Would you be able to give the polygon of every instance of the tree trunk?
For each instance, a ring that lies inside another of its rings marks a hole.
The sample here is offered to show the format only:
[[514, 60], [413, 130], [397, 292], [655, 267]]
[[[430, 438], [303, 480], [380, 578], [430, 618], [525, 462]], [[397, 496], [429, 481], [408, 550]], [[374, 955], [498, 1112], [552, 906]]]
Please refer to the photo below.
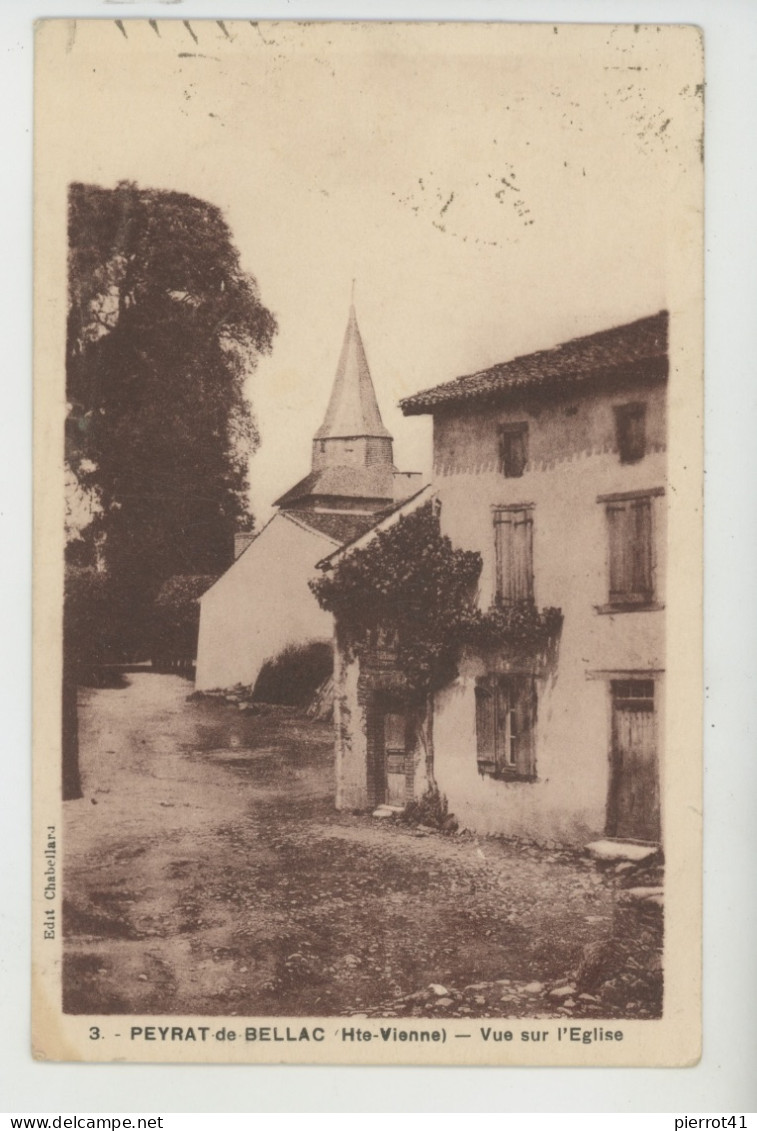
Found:
[[64, 661], [62, 696], [62, 796], [64, 801], [79, 799], [83, 796], [81, 785], [79, 762], [78, 720], [77, 702], [78, 684], [72, 663]]

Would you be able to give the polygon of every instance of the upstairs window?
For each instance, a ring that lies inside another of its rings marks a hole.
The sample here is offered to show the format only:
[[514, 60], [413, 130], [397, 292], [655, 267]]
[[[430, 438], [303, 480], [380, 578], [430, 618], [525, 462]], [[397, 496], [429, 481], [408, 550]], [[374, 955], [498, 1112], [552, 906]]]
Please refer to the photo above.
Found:
[[533, 600], [533, 507], [529, 505], [497, 507], [494, 516], [496, 575], [496, 600], [500, 605]]
[[640, 461], [646, 453], [646, 403], [630, 403], [615, 407], [616, 440], [621, 463], [632, 463]]
[[476, 695], [477, 760], [479, 773], [501, 779], [522, 780], [533, 780], [535, 776], [534, 735], [536, 712], [536, 691], [534, 678], [526, 676], [505, 676], [493, 674], [477, 680]]
[[500, 471], [506, 477], [521, 477], [525, 471], [528, 455], [528, 423], [523, 423], [501, 424], [499, 429], [500, 461]]
[[663, 493], [662, 488], [651, 491], [600, 497], [598, 501], [605, 504], [609, 547], [609, 610], [647, 606], [655, 602], [654, 555], [654, 525], [653, 498]]

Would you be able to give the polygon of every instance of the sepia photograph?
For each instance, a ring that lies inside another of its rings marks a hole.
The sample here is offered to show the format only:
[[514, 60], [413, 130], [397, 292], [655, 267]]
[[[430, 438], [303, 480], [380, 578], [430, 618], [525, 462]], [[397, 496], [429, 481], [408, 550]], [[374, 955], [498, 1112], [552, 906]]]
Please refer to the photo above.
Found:
[[41, 21], [37, 28], [35, 443], [35, 1055], [48, 1059], [537, 1064], [695, 1064], [700, 1050], [702, 179], [704, 69], [700, 31], [685, 26], [97, 19]]

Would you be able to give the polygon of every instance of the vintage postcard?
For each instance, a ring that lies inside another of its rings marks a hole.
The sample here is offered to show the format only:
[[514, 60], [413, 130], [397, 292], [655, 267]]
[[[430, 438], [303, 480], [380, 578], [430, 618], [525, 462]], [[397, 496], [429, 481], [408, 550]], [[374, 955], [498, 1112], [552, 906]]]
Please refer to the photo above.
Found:
[[693, 1065], [700, 1053], [703, 40], [692, 26], [48, 19], [37, 25], [35, 259], [35, 819], [33, 1055], [48, 1060], [628, 1066]]

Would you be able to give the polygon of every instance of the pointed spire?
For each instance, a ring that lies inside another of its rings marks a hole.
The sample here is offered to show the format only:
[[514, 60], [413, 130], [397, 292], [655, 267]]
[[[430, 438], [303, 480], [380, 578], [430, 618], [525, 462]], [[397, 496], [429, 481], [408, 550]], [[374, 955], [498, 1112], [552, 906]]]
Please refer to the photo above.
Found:
[[353, 301], [350, 308], [348, 321], [331, 396], [323, 423], [314, 436], [316, 440], [355, 437], [372, 437], [391, 438], [382, 421], [358, 325]]

